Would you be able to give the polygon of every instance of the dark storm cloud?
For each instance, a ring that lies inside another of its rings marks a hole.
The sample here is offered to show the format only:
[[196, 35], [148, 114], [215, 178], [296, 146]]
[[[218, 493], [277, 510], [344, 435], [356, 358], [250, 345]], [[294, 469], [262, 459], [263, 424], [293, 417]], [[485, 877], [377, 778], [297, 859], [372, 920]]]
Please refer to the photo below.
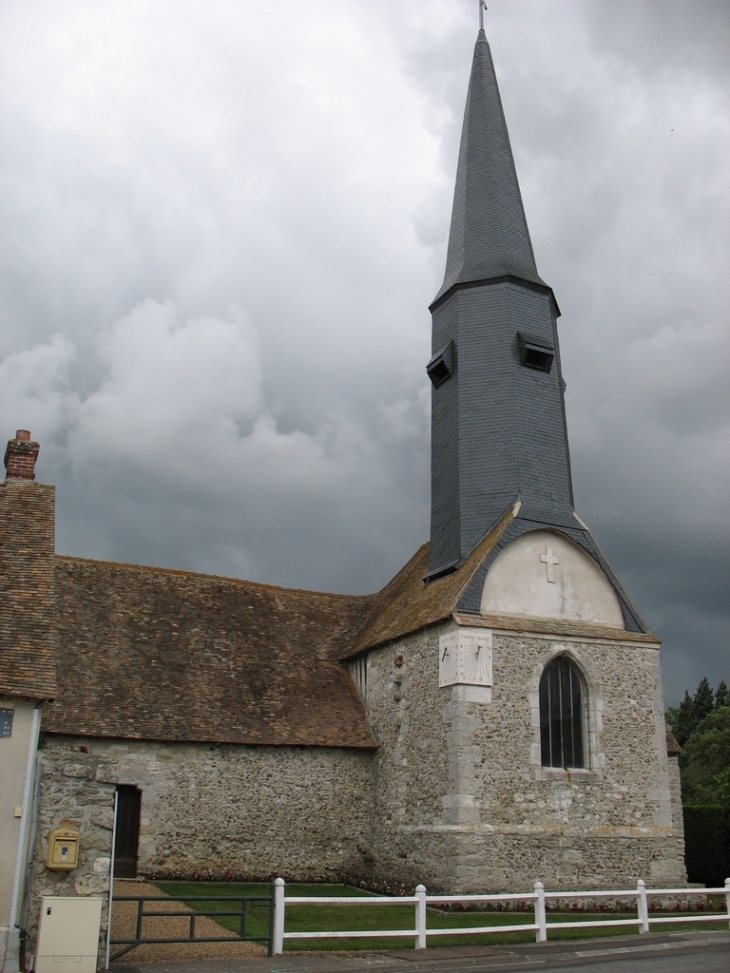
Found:
[[[282, 28], [282, 10], [266, 3], [167, 3], [28, 0], [2, 7], [3, 197], [2, 415], [6, 433], [28, 426], [42, 442], [39, 477], [58, 484], [58, 548], [65, 553], [151, 563], [331, 590], [372, 591], [397, 570], [428, 534], [428, 304], [440, 284], [464, 97], [476, 27], [476, 2], [311, 2]], [[727, 3], [491, 0], [488, 26], [539, 267], [558, 296], [577, 505], [655, 632], [665, 640], [665, 679], [669, 701], [707, 672], [713, 682], [727, 676], [728, 282], [728, 10]]]

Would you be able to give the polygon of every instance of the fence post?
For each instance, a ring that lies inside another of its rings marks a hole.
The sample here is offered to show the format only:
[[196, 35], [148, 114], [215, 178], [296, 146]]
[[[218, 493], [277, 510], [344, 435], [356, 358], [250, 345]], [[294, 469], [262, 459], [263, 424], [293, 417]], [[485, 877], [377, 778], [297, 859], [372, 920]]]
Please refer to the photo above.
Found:
[[536, 896], [535, 903], [535, 923], [537, 927], [536, 934], [536, 943], [547, 942], [547, 934], [546, 913], [544, 884], [540, 881], [536, 881], [534, 887]]
[[649, 922], [648, 906], [645, 882], [640, 879], [637, 885], [637, 897], [638, 917], [640, 922], [639, 929], [640, 934], [648, 933], [650, 931]]
[[274, 911], [273, 930], [273, 946], [272, 955], [283, 955], [284, 937], [285, 903], [285, 882], [283, 878], [277, 877], [274, 883], [274, 898], [273, 907]]
[[415, 948], [419, 949], [426, 948], [426, 889], [423, 884], [419, 884], [414, 891], [417, 899], [416, 908], [416, 939]]
[[730, 929], [730, 878], [726, 878], [725, 883], [725, 892], [729, 925]]

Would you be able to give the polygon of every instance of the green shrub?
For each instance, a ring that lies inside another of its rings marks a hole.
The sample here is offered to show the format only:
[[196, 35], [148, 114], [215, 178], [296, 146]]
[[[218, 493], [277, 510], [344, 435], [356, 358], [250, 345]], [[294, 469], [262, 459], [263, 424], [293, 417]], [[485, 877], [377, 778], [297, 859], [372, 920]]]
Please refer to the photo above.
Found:
[[720, 806], [712, 805], [697, 806], [685, 805], [683, 809], [685, 833], [685, 859], [689, 882], [701, 883], [709, 887], [723, 886], [726, 878], [730, 876], [730, 817], [726, 809]]

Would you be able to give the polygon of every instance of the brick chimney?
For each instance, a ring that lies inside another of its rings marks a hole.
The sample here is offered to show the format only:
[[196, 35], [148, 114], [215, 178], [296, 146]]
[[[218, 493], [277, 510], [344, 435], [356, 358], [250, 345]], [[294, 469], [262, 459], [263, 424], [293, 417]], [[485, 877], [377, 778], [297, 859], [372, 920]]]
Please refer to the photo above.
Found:
[[4, 459], [7, 479], [35, 480], [35, 465], [39, 451], [39, 443], [31, 440], [31, 433], [27, 430], [17, 430], [16, 437], [8, 442]]

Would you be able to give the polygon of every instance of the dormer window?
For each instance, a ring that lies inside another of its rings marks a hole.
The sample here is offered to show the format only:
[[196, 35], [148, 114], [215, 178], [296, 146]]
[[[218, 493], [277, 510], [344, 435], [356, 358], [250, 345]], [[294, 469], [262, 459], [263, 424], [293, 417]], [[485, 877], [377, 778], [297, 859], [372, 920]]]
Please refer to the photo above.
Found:
[[519, 332], [518, 337], [521, 364], [526, 367], [550, 373], [554, 355], [554, 345], [545, 339]]
[[432, 358], [427, 367], [427, 372], [433, 387], [437, 388], [449, 379], [452, 375], [454, 371], [456, 358], [454, 341], [450, 341], [448, 345]]

